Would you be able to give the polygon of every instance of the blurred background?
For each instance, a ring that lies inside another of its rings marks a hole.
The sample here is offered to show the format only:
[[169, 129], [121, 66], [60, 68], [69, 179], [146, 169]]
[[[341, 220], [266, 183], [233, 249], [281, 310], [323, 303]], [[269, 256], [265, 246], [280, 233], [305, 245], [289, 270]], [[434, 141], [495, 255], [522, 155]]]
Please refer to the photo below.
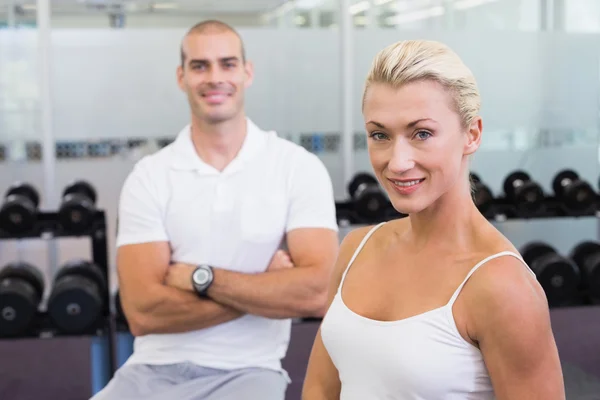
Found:
[[[98, 0], [0, 0], [0, 193], [0, 204], [11, 185], [18, 181], [33, 185], [40, 199], [31, 207], [52, 212], [65, 203], [65, 189], [86, 194], [94, 209], [94, 228], [79, 232], [33, 235], [17, 233], [0, 235], [0, 267], [15, 261], [29, 263], [40, 270], [44, 284], [36, 298], [44, 309], [56, 273], [65, 262], [78, 258], [96, 261], [109, 276], [108, 287], [113, 294], [118, 286], [115, 274], [115, 240], [117, 200], [124, 180], [139, 159], [169, 144], [189, 119], [187, 99], [175, 84], [180, 42], [187, 29], [203, 19], [220, 19], [239, 30], [255, 68], [255, 82], [247, 93], [246, 112], [257, 124], [305, 147], [322, 159], [332, 176], [342, 229], [339, 237], [354, 226], [391, 216], [347, 188], [358, 172], [371, 173], [360, 106], [364, 79], [375, 53], [397, 40], [419, 38], [439, 40], [451, 46], [474, 72], [482, 94], [483, 144], [473, 160], [472, 171], [478, 175], [481, 205], [495, 225], [520, 248], [537, 240], [552, 248], [563, 270], [574, 269], [580, 278], [573, 284], [567, 272], [542, 275], [549, 263], [539, 263], [539, 280], [547, 279], [548, 296], [558, 296], [551, 310], [553, 327], [563, 362], [569, 399], [600, 399], [600, 263], [587, 260], [600, 253], [596, 246], [600, 233], [598, 216], [600, 97], [600, 3], [596, 0], [187, 0], [172, 1]], [[83, 399], [100, 389], [110, 374], [107, 363], [120, 364], [130, 350], [126, 326], [120, 325], [117, 343], [107, 340], [113, 326], [102, 321], [85, 331], [45, 331], [18, 336], [0, 335], [0, 399]], [[296, 321], [285, 365], [293, 380], [287, 398], [297, 399], [318, 322]], [[115, 312], [113, 303], [101, 293], [101, 310]], [[77, 179], [90, 183], [94, 196], [79, 186], [68, 186]], [[592, 243], [575, 257], [574, 248], [583, 241]], [[565, 281], [577, 289], [566, 294]], [[49, 367], [60, 360], [61, 368]]]

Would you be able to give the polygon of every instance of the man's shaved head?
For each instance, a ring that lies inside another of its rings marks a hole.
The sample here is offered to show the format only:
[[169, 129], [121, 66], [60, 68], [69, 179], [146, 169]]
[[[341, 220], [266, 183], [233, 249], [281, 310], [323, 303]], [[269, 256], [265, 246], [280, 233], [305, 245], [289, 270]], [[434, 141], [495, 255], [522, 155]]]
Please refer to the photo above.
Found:
[[246, 57], [244, 45], [241, 37], [237, 31], [233, 27], [221, 21], [217, 20], [207, 20], [199, 23], [190, 28], [186, 34], [182, 42], [180, 50], [181, 64], [183, 68], [186, 60], [186, 55], [184, 49], [183, 41], [189, 36], [193, 34], [218, 33], [226, 32], [230, 32], [236, 35], [240, 41], [242, 60], [245, 64], [246, 60]]

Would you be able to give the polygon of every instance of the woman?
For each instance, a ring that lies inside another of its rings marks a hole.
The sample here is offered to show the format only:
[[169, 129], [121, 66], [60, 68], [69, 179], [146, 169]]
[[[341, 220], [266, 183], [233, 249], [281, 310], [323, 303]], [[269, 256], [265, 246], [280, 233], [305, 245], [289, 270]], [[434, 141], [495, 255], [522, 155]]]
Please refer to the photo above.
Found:
[[303, 393], [304, 400], [340, 399], [344, 400], [439, 399], [557, 400], [565, 398], [561, 367], [550, 323], [547, 303], [543, 290], [512, 244], [479, 213], [472, 200], [469, 176], [469, 158], [479, 147], [482, 131], [479, 94], [474, 77], [455, 53], [440, 43], [429, 41], [403, 41], [387, 47], [377, 55], [367, 79], [363, 99], [363, 110], [368, 136], [368, 148], [373, 170], [396, 210], [409, 217], [355, 230], [344, 238], [330, 289], [330, 306], [315, 340], [308, 367]]

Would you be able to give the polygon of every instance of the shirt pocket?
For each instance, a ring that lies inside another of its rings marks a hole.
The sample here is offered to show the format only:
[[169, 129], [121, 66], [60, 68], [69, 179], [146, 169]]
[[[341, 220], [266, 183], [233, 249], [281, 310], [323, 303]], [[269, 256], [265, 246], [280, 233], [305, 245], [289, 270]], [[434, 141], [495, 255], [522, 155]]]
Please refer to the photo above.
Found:
[[287, 216], [287, 202], [284, 193], [264, 193], [266, 194], [250, 195], [242, 199], [240, 221], [240, 227], [242, 239], [249, 242], [279, 242], [284, 234]]

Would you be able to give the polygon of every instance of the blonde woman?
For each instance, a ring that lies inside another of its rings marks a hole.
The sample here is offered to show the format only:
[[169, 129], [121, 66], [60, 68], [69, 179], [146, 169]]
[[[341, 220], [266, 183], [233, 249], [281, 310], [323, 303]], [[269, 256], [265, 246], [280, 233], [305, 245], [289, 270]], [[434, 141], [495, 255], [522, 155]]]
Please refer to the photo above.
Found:
[[479, 92], [473, 75], [454, 52], [441, 43], [430, 41], [402, 41], [386, 48], [377, 55], [367, 78], [363, 99], [363, 110], [368, 138], [368, 148], [373, 170], [396, 210], [408, 214], [407, 218], [354, 230], [344, 238], [330, 288], [329, 307], [314, 343], [303, 391], [304, 400], [340, 399], [345, 400], [433, 400], [440, 399], [557, 400], [565, 398], [563, 378], [544, 292], [514, 246], [479, 213], [472, 200], [469, 178], [469, 158], [479, 147], [482, 135]]

